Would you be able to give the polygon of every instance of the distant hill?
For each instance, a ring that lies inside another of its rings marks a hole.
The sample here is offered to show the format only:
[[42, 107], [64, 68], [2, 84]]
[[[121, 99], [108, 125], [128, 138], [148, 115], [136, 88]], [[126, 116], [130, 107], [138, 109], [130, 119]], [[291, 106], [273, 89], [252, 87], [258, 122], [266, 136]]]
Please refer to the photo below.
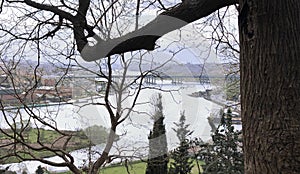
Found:
[[[226, 74], [232, 67], [228, 64], [217, 64], [213, 63], [197, 64], [188, 63], [184, 64], [174, 63], [169, 63], [157, 69], [156, 68], [162, 65], [156, 63], [144, 63], [141, 65], [137, 62], [131, 62], [129, 67], [129, 71], [140, 71], [140, 67], [144, 71], [156, 69], [156, 71], [168, 75], [196, 76], [202, 75], [217, 76], [222, 76]], [[68, 73], [72, 73], [74, 71], [82, 70], [82, 73], [84, 73], [82, 68], [77, 65], [73, 64], [70, 65], [66, 64], [56, 64], [49, 62], [44, 62], [39, 63], [39, 69], [42, 69], [44, 75], [60, 75], [65, 72], [67, 68], [70, 68]], [[38, 64], [38, 62], [33, 60], [20, 61], [19, 66], [25, 69], [29, 69], [25, 67], [29, 67], [33, 70]], [[87, 69], [91, 71], [95, 71], [95, 72], [99, 71], [99, 66], [95, 64], [91, 63], [82, 63], [81, 65]], [[116, 63], [112, 65], [114, 70], [121, 70], [124, 68], [120, 64]], [[106, 69], [104, 64], [102, 69]]]
[[[205, 70], [203, 68], [203, 64], [189, 64], [191, 63], [185, 64], [179, 64], [172, 63], [164, 65], [164, 66], [157, 69], [156, 70], [157, 72], [161, 72], [168, 75], [181, 75], [192, 76], [190, 75], [196, 76], [196, 75], [198, 76], [202, 74], [205, 74]], [[156, 67], [158, 67], [161, 65], [157, 64], [142, 64], [141, 67], [142, 70], [145, 71], [150, 70]], [[132, 63], [132, 64], [129, 68], [130, 71], [140, 71], [139, 68], [140, 65], [137, 63]]]

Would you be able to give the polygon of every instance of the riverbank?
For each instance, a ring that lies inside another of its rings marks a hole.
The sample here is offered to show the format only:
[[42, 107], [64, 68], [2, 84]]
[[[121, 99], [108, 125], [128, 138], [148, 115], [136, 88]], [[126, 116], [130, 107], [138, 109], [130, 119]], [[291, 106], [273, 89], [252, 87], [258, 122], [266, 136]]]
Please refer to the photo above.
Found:
[[[146, 89], [141, 92], [137, 102], [140, 103], [133, 109], [139, 112], [132, 112], [128, 119], [119, 125], [116, 134], [125, 136], [121, 136], [119, 140], [110, 151], [110, 155], [129, 156], [136, 156], [139, 158], [146, 158], [148, 151], [148, 135], [153, 125], [152, 120], [149, 115], [153, 108], [148, 104], [153, 94], [161, 92], [163, 96], [163, 100], [165, 120], [167, 138], [169, 151], [178, 145], [178, 141], [176, 137], [176, 133], [173, 131], [174, 123], [178, 121], [180, 116], [180, 112], [185, 111], [187, 118], [187, 124], [190, 124], [191, 130], [194, 130], [193, 137], [201, 138], [204, 142], [211, 138], [211, 128], [208, 123], [207, 118], [211, 113], [219, 110], [220, 106], [216, 104], [199, 97], [191, 97], [190, 94], [194, 92], [207, 89], [207, 87], [200, 85], [174, 86], [171, 85], [167, 86], [162, 86], [161, 90]], [[92, 104], [95, 103], [103, 103], [102, 98], [97, 99], [75, 102], [71, 104], [35, 108], [31, 110], [40, 118], [45, 118], [50, 121], [55, 120], [55, 125], [58, 129], [74, 131], [82, 129], [94, 125], [99, 125], [108, 128], [110, 124], [109, 119], [109, 115], [105, 107], [106, 106]], [[34, 173], [39, 165], [52, 172], [65, 171], [69, 169], [62, 167], [56, 167], [50, 166], [34, 161], [25, 161], [20, 164], [10, 164], [17, 166], [24, 165]], [[74, 158], [75, 166], [80, 167], [87, 165], [88, 153], [87, 149], [82, 149], [70, 152]], [[95, 155], [91, 158], [96, 159], [104, 148], [98, 147], [94, 149]], [[25, 110], [21, 109], [15, 112], [22, 114], [24, 120], [30, 118]], [[123, 106], [129, 108], [133, 98], [128, 97]], [[62, 158], [52, 156], [51, 160], [58, 162], [63, 162]], [[4, 121], [0, 122], [3, 127], [7, 127]], [[37, 123], [37, 126], [41, 127], [41, 123]], [[109, 96], [112, 101], [114, 96]], [[94, 141], [95, 137], [90, 140]], [[14, 114], [14, 110], [10, 113]], [[0, 119], [1, 121], [1, 112]]]
[[[50, 149], [64, 149], [69, 152], [87, 147], [93, 145], [89, 139], [85, 134], [84, 130], [76, 131], [61, 131], [60, 133], [52, 130], [39, 129], [33, 128], [28, 128], [27, 130], [23, 130], [21, 138], [20, 136], [20, 142], [17, 142], [12, 139], [8, 137], [20, 132], [20, 129], [15, 132], [10, 129], [2, 129], [3, 133], [0, 134], [0, 148], [1, 146], [0, 152], [1, 156], [8, 156], [0, 160], [0, 164], [17, 163], [23, 161], [19, 158], [14, 156], [19, 155], [23, 158], [27, 158], [32, 159], [30, 153], [37, 158], [46, 158], [51, 157], [57, 155]], [[26, 148], [22, 143], [26, 143], [28, 145], [33, 149], [45, 148], [45, 150], [38, 151], [34, 150], [30, 150], [30, 148]]]

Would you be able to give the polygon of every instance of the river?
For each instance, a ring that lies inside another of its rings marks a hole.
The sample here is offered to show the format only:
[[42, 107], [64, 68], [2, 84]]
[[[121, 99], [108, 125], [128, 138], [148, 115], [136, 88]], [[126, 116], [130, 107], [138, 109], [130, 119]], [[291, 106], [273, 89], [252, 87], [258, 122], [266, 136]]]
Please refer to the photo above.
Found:
[[[184, 111], [186, 118], [186, 123], [190, 124], [189, 129], [194, 131], [191, 137], [199, 137], [205, 141], [210, 139], [211, 129], [207, 121], [207, 117], [212, 113], [216, 112], [222, 107], [216, 104], [199, 97], [190, 97], [191, 93], [210, 88], [209, 86], [193, 84], [187, 85], [170, 85], [162, 86], [161, 89], [166, 90], [177, 90], [172, 92], [164, 92], [151, 89], [146, 89], [141, 92], [138, 99], [139, 104], [148, 102], [155, 93], [160, 92], [163, 96], [162, 100], [163, 104], [163, 113], [165, 116], [164, 124], [165, 122], [167, 140], [169, 149], [175, 148], [178, 142], [175, 132], [171, 129], [175, 127], [174, 122], [178, 122], [180, 116], [180, 112]], [[66, 104], [53, 106], [33, 108], [33, 111], [60, 129], [69, 130], [76, 130], [83, 129], [94, 124], [109, 127], [109, 116], [104, 106], [90, 105], [92, 100], [99, 102], [104, 99], [99, 98], [95, 99], [87, 99], [82, 99], [72, 104]], [[149, 104], [140, 104], [135, 107], [135, 112], [131, 113], [129, 118], [119, 125], [116, 133], [121, 136], [119, 141], [114, 146], [111, 153], [115, 154], [130, 155], [145, 156], [147, 155], [148, 135], [152, 127], [153, 123], [149, 115], [153, 110]], [[16, 164], [0, 165], [0, 168], [4, 168], [10, 165], [10, 170], [20, 173], [19, 168], [27, 169], [27, 173], [34, 173], [38, 165], [40, 165], [46, 168], [50, 171], [63, 171], [68, 169], [48, 166], [35, 161], [29, 161]], [[70, 153], [75, 157], [77, 166], [82, 166], [87, 158], [87, 154], [85, 149], [81, 149]], [[0, 127], [8, 127], [2, 115], [0, 115]], [[125, 102], [124, 106], [130, 106], [133, 99], [129, 97]], [[20, 112], [23, 116], [25, 120], [28, 115], [23, 109]], [[96, 151], [101, 152], [101, 146], [94, 147]], [[49, 160], [59, 161], [58, 157], [53, 157]], [[42, 127], [43, 126], [37, 122], [38, 127]], [[130, 151], [122, 152], [124, 149], [128, 150], [128, 147]], [[16, 114], [12, 111], [12, 116]], [[110, 97], [113, 99], [114, 95]]]

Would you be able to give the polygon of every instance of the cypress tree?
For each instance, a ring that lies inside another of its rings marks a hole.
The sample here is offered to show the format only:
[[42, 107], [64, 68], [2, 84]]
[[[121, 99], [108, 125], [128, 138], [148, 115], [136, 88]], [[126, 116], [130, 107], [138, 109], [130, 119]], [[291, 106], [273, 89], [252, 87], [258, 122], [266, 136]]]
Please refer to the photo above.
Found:
[[232, 124], [232, 112], [228, 108], [227, 113], [221, 112], [221, 122], [214, 134], [213, 133], [212, 138], [213, 144], [202, 144], [202, 148], [198, 156], [206, 163], [202, 167], [204, 171], [203, 173], [206, 174], [224, 173], [225, 174], [229, 173], [240, 174], [244, 173], [243, 153], [242, 148], [241, 131], [234, 130], [234, 126]]
[[167, 174], [168, 168], [167, 163], [168, 165], [168, 158], [167, 151], [168, 153], [167, 144], [166, 133], [165, 126], [163, 122], [164, 119], [162, 101], [162, 96], [161, 94], [157, 94], [157, 95], [153, 97], [152, 104], [154, 107], [154, 112], [153, 117], [152, 117], [154, 121], [153, 128], [148, 137], [149, 141], [149, 153], [147, 163], [146, 174]]
[[180, 115], [179, 123], [173, 123], [175, 124], [177, 128], [173, 128], [173, 129], [176, 133], [179, 140], [179, 147], [172, 151], [171, 156], [174, 161], [172, 162], [170, 167], [169, 174], [190, 174], [193, 167], [193, 162], [189, 153], [190, 145], [190, 141], [188, 140], [188, 136], [192, 134], [193, 132], [189, 130], [188, 131], [189, 124], [185, 124], [186, 119], [184, 113], [185, 112], [181, 112], [181, 117]]

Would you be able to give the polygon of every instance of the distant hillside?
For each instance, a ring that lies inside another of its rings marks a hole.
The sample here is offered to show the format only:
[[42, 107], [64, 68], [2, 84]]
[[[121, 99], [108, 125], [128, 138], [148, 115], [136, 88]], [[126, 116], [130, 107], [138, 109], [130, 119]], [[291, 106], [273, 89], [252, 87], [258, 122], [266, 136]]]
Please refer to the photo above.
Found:
[[[167, 64], [156, 70], [159, 72], [161, 72], [168, 75], [187, 75], [189, 76], [194, 75], [194, 76], [198, 75], [205, 74], [205, 71], [202, 64], [178, 64], [172, 63], [174, 64], [169, 63], [171, 64]], [[146, 64], [142, 64], [141, 67], [142, 70], [145, 71], [152, 69], [159, 66], [160, 65]], [[133, 63], [129, 68], [130, 71], [139, 71], [140, 65], [137, 63]]]
[[[171, 75], [194, 76], [204, 75], [215, 76], [222, 76], [226, 74], [231, 70], [235, 68], [228, 64], [217, 64], [213, 63], [197, 64], [186, 63], [186, 64], [173, 63], [169, 63], [156, 70], [163, 73], [167, 75]], [[81, 68], [77, 65], [71, 64], [73, 65], [63, 64], [55, 64], [48, 62], [41, 62], [39, 65], [39, 69], [42, 70], [44, 75], [60, 75], [65, 72], [67, 68], [70, 68], [68, 73], [72, 73], [81, 69], [83, 74], [85, 70]], [[141, 65], [137, 62], [131, 62], [129, 67], [129, 71], [140, 71], [140, 67], [143, 71], [152, 70], [161, 65], [154, 62], [155, 63], [144, 63]], [[38, 61], [29, 60], [25, 61], [20, 61], [19, 66], [25, 69], [30, 69], [34, 70], [34, 68], [38, 65]], [[91, 63], [82, 63], [81, 65], [91, 71], [95, 71], [95, 72], [99, 71], [99, 66], [95, 64]], [[121, 70], [123, 67], [116, 62], [113, 66], [113, 70]], [[102, 69], [106, 69], [104, 66]]]

